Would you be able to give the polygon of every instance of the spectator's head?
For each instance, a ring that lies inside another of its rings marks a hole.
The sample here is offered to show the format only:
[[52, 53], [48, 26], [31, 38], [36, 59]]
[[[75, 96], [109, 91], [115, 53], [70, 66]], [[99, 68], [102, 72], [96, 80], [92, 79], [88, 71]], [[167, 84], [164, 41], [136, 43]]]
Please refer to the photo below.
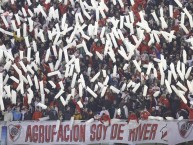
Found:
[[86, 108], [83, 109], [84, 112], [88, 112], [88, 109]]
[[90, 108], [88, 111], [89, 114], [93, 114], [92, 110]]
[[17, 113], [18, 112], [20, 111], [20, 107], [18, 105], [16, 108]]
[[76, 2], [75, 4], [75, 8], [79, 8], [80, 6], [79, 2]]
[[68, 105], [66, 109], [68, 111], [70, 111], [70, 107]]
[[79, 114], [80, 113], [76, 108], [75, 110], [75, 114]]
[[104, 107], [102, 107], [102, 110], [106, 110], [106, 108]]
[[36, 106], [35, 111], [39, 112], [41, 110], [39, 109], [41, 108], [37, 107]]
[[129, 111], [128, 114], [129, 115], [134, 114], [134, 112], [133, 111]]
[[27, 106], [26, 108], [25, 106], [24, 111], [28, 112], [29, 110]]
[[47, 109], [49, 112], [51, 110], [50, 106], [48, 106]]
[[11, 111], [12, 107], [11, 109], [11, 106], [8, 106], [7, 109], [7, 111]]
[[59, 116], [62, 116], [63, 114], [61, 110], [58, 112]]

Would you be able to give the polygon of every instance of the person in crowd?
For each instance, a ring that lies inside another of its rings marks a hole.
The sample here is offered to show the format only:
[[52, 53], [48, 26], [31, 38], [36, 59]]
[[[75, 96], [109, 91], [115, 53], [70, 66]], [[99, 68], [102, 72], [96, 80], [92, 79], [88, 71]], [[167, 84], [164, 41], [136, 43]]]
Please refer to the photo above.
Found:
[[92, 110], [88, 109], [88, 119], [94, 118], [94, 114], [93, 114]]
[[27, 107], [25, 106], [23, 106], [21, 110], [22, 117], [21, 118], [22, 122], [24, 119], [24, 115], [26, 112], [25, 108]]
[[58, 118], [58, 114], [54, 107], [55, 106], [50, 106], [49, 108], [48, 106], [45, 114], [45, 116], [49, 116], [49, 120], [57, 120]]
[[36, 107], [36, 109], [33, 114], [32, 116], [32, 120], [40, 120], [38, 119], [43, 117], [42, 113], [39, 108], [40, 107]]
[[142, 110], [140, 113], [140, 116], [141, 120], [148, 120], [148, 116], [152, 115], [145, 109], [146, 110]]
[[13, 114], [13, 121], [20, 121], [22, 118], [22, 113], [20, 111], [20, 107], [18, 105], [15, 109], [14, 107]]
[[32, 114], [30, 110], [26, 107], [24, 108], [25, 112], [23, 115], [23, 117], [24, 115], [23, 120], [32, 120]]
[[151, 116], [158, 116], [158, 111], [157, 113], [156, 107], [152, 107], [151, 114]]
[[84, 108], [81, 113], [82, 115], [82, 120], [89, 120], [89, 113], [87, 108]]
[[82, 116], [80, 112], [76, 109], [74, 115], [73, 114], [74, 120], [82, 120]]
[[70, 107], [68, 105], [66, 109], [64, 112], [64, 120], [70, 120], [73, 115], [73, 113]]
[[4, 116], [4, 121], [13, 121], [13, 115], [11, 106], [8, 106], [7, 109], [7, 111], [3, 111], [2, 113]]
[[64, 119], [64, 115], [62, 111], [59, 111], [58, 114], [58, 119], [61, 121], [65, 120]]

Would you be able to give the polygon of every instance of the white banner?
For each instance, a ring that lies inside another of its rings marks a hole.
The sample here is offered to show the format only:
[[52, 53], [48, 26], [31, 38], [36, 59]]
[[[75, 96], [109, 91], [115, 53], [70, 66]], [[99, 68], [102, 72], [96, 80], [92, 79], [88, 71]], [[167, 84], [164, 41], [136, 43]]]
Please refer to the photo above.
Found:
[[193, 120], [180, 120], [182, 121], [170, 122], [166, 123], [168, 124], [168, 139], [169, 137], [168, 143], [169, 145], [173, 145], [178, 144], [183, 142], [192, 141], [193, 139]]
[[7, 134], [8, 141], [8, 145], [19, 144], [31, 144], [35, 145], [39, 144], [43, 145], [50, 144], [81, 144], [104, 143], [128, 143], [126, 144], [135, 143], [163, 143], [167, 144], [167, 122], [151, 121], [146, 121], [140, 122], [136, 127], [135, 125], [133, 129], [129, 129], [134, 125], [129, 125], [125, 122], [121, 122], [113, 123], [110, 127], [106, 126], [97, 121], [87, 125], [83, 122], [75, 122], [71, 131], [70, 128], [70, 122], [62, 122], [59, 127], [58, 131], [56, 131], [57, 126], [56, 122], [48, 121], [44, 122], [9, 122], [7, 125], [8, 129]]

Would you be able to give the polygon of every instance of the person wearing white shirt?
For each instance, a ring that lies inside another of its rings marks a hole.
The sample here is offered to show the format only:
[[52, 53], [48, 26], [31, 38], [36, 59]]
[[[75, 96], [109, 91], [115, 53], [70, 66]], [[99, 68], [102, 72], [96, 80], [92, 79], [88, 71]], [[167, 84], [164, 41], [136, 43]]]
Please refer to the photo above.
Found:
[[40, 103], [40, 98], [37, 97], [34, 103], [35, 107], [35, 111], [37, 108], [38, 107], [41, 112], [42, 108], [37, 106], [38, 103]]
[[9, 108], [8, 106], [7, 111], [3, 112], [4, 117], [4, 121], [13, 121], [13, 114], [10, 107]]
[[22, 122], [24, 119], [24, 115], [27, 111], [26, 110], [26, 106], [23, 106], [21, 111], [22, 117]]

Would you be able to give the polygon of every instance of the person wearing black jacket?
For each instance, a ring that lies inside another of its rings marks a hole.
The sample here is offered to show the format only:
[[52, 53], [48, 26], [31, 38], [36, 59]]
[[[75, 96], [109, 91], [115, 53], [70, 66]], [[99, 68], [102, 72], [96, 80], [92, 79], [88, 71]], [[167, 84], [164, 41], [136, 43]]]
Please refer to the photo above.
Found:
[[70, 120], [72, 115], [72, 112], [69, 106], [68, 106], [65, 112], [64, 113], [64, 120]]
[[154, 116], [158, 116], [158, 112], [155, 107], [152, 107], [152, 110], [151, 115]]
[[114, 116], [115, 111], [116, 107], [115, 103], [117, 102], [114, 103], [112, 104], [108, 111], [109, 111], [110, 117], [111, 118], [115, 117]]
[[94, 114], [93, 114], [92, 110], [88, 109], [88, 119], [94, 118]]
[[32, 120], [32, 114], [26, 106], [24, 116], [24, 120]]
[[54, 106], [51, 106], [47, 108], [47, 113], [46, 111], [45, 115], [48, 115], [50, 120], [57, 120], [58, 119], [58, 115], [57, 111], [52, 107]]
[[177, 114], [178, 109], [180, 106], [180, 100], [176, 95], [172, 93], [170, 97], [170, 103], [171, 107], [172, 117], [176, 118], [176, 112]]

